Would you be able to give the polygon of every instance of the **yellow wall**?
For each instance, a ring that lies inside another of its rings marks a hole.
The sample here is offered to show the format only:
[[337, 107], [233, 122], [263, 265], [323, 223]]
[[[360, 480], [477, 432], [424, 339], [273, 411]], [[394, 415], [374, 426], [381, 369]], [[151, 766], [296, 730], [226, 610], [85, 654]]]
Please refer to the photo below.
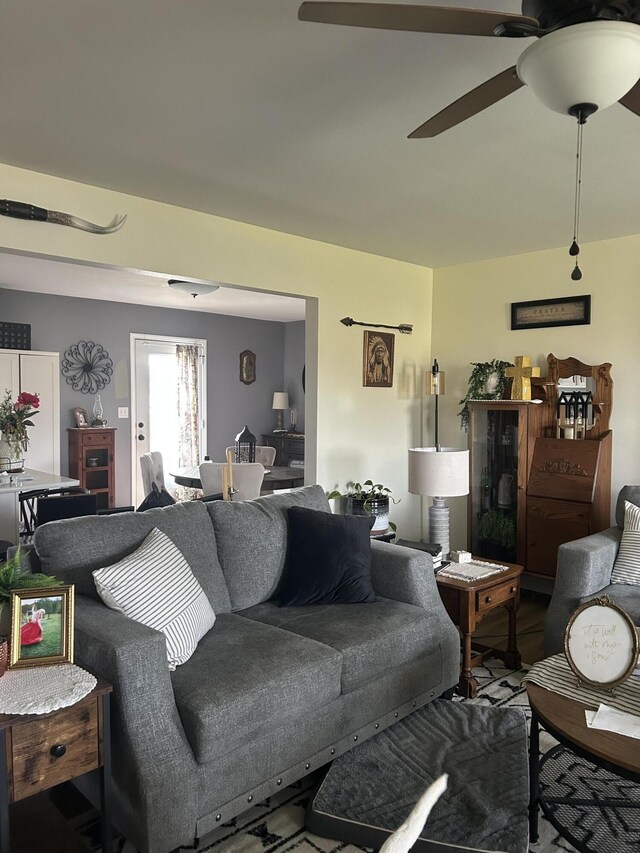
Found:
[[[392, 512], [406, 538], [417, 535], [420, 515], [419, 499], [407, 494], [407, 448], [421, 443], [421, 384], [418, 379], [430, 362], [432, 271], [425, 268], [65, 180], [0, 164], [0, 181], [3, 197], [67, 212], [104, 224], [117, 213], [127, 213], [128, 221], [121, 231], [109, 236], [90, 235], [70, 228], [3, 218], [0, 222], [0, 248], [179, 276], [216, 280], [227, 284], [317, 298], [317, 304], [308, 304], [306, 413], [309, 455], [307, 478], [329, 489], [345, 486], [347, 480], [372, 478], [387, 485], [403, 500]], [[347, 315], [359, 320], [392, 324], [414, 323], [413, 335], [396, 334], [395, 381], [392, 389], [362, 388], [362, 327], [347, 328], [338, 321]], [[317, 402], [317, 435], [312, 427], [313, 411]], [[313, 367], [318, 364], [316, 385]]]
[[[612, 491], [613, 502], [622, 484], [640, 483], [640, 444], [638, 424], [640, 380], [640, 235], [584, 245], [580, 258], [583, 280], [575, 284], [570, 278], [572, 264], [566, 248], [533, 253], [435, 270], [434, 275], [432, 350], [447, 373], [447, 395], [441, 401], [441, 421], [442, 441], [458, 447], [466, 446], [466, 435], [459, 430], [458, 401], [465, 395], [472, 362], [488, 361], [494, 358], [513, 361], [514, 356], [525, 354], [546, 374], [546, 357], [551, 351], [560, 358], [573, 356], [587, 363], [611, 362], [614, 385]], [[510, 330], [510, 302], [575, 295], [591, 294], [591, 325], [515, 331]], [[466, 546], [465, 498], [450, 499], [452, 510], [452, 546]]]

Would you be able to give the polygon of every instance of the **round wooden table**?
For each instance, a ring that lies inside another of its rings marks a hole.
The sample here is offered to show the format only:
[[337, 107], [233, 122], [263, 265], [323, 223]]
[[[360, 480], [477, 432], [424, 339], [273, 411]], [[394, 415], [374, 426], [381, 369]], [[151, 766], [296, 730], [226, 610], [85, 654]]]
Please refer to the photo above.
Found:
[[[541, 807], [545, 816], [561, 835], [580, 851], [591, 853], [594, 848], [584, 845], [557, 817], [558, 809], [551, 807], [560, 803], [565, 805], [570, 804], [568, 798], [557, 800], [545, 796], [540, 785], [540, 770], [545, 761], [555, 752], [563, 747], [568, 748], [575, 756], [631, 782], [640, 783], [640, 740], [606, 731], [586, 727], [585, 710], [594, 710], [593, 705], [587, 705], [532, 683], [526, 683], [526, 689], [532, 713], [530, 740], [530, 803], [529, 807], [530, 841], [534, 844], [538, 838], [538, 811]], [[540, 760], [539, 745], [539, 729], [540, 725], [562, 745], [547, 752]], [[614, 809], [621, 804], [614, 791], [609, 802], [600, 795], [593, 802], [593, 807]], [[602, 700], [606, 705], [608, 699], [604, 693]], [[582, 808], [587, 806], [581, 799], [579, 804]]]
[[[279, 489], [292, 488], [304, 485], [304, 469], [296, 467], [277, 467], [273, 466], [267, 469], [263, 481], [262, 487], [264, 491]], [[202, 488], [199, 471], [199, 466], [180, 468], [170, 474], [178, 485], [198, 489]]]

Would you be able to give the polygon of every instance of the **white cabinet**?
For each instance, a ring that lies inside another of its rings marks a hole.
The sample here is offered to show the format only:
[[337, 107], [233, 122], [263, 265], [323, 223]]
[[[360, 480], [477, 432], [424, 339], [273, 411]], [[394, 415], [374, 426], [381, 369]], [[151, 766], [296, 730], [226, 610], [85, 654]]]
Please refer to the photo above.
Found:
[[33, 420], [34, 426], [29, 428], [29, 448], [25, 455], [27, 467], [52, 474], [60, 474], [60, 400], [59, 377], [59, 353], [31, 351], [0, 350], [0, 395], [4, 398], [5, 391], [9, 389], [13, 400], [23, 391], [37, 393], [40, 397], [39, 413]]

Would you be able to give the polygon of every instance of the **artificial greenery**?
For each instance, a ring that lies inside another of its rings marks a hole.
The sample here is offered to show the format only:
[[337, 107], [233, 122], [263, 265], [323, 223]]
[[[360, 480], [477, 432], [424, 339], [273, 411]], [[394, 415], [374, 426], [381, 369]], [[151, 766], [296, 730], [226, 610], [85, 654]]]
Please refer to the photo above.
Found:
[[57, 578], [40, 573], [24, 572], [21, 565], [20, 549], [15, 554], [0, 565], [0, 604], [10, 601], [12, 591], [16, 589], [44, 588], [58, 585], [60, 582]]
[[[473, 367], [469, 380], [467, 393], [460, 403], [463, 409], [458, 413], [461, 418], [461, 429], [467, 432], [469, 420], [468, 401], [473, 400], [480, 400], [503, 399], [506, 383], [505, 371], [507, 367], [513, 366], [511, 362], [494, 359], [486, 362], [471, 363]], [[491, 392], [486, 391], [486, 382], [492, 374], [498, 374], [498, 381], [495, 391]]]
[[480, 539], [493, 542], [510, 551], [516, 548], [516, 529], [513, 517], [497, 509], [490, 509], [480, 519], [478, 529], [478, 534]]

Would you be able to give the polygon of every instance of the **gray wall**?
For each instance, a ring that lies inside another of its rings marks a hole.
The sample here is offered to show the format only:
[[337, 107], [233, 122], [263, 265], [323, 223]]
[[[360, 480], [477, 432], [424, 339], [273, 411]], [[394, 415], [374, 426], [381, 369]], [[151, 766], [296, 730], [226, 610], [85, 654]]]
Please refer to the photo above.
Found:
[[[284, 342], [284, 388], [289, 394], [290, 407], [297, 410], [297, 431], [304, 434], [305, 418], [305, 396], [302, 385], [302, 373], [305, 363], [305, 321], [285, 323]], [[289, 413], [284, 413], [285, 427], [289, 428]]]
[[[223, 459], [225, 447], [232, 443], [236, 435], [246, 423], [259, 441], [261, 433], [272, 431], [275, 415], [271, 407], [273, 392], [283, 388], [286, 326], [302, 326], [302, 356], [304, 360], [304, 323], [289, 324], [232, 317], [194, 311], [186, 311], [0, 289], [0, 321], [31, 323], [31, 347], [36, 350], [63, 352], [79, 340], [91, 340], [105, 347], [114, 363], [114, 376], [101, 393], [105, 417], [110, 427], [116, 427], [116, 504], [129, 504], [131, 475], [130, 421], [117, 418], [117, 407], [130, 406], [130, 332], [207, 339], [208, 454], [214, 459]], [[61, 377], [61, 474], [68, 474], [68, 442], [66, 428], [74, 425], [72, 409], [81, 405], [91, 415], [94, 397], [76, 392]], [[239, 381], [239, 354], [247, 348], [256, 354], [256, 381], [249, 386]]]

